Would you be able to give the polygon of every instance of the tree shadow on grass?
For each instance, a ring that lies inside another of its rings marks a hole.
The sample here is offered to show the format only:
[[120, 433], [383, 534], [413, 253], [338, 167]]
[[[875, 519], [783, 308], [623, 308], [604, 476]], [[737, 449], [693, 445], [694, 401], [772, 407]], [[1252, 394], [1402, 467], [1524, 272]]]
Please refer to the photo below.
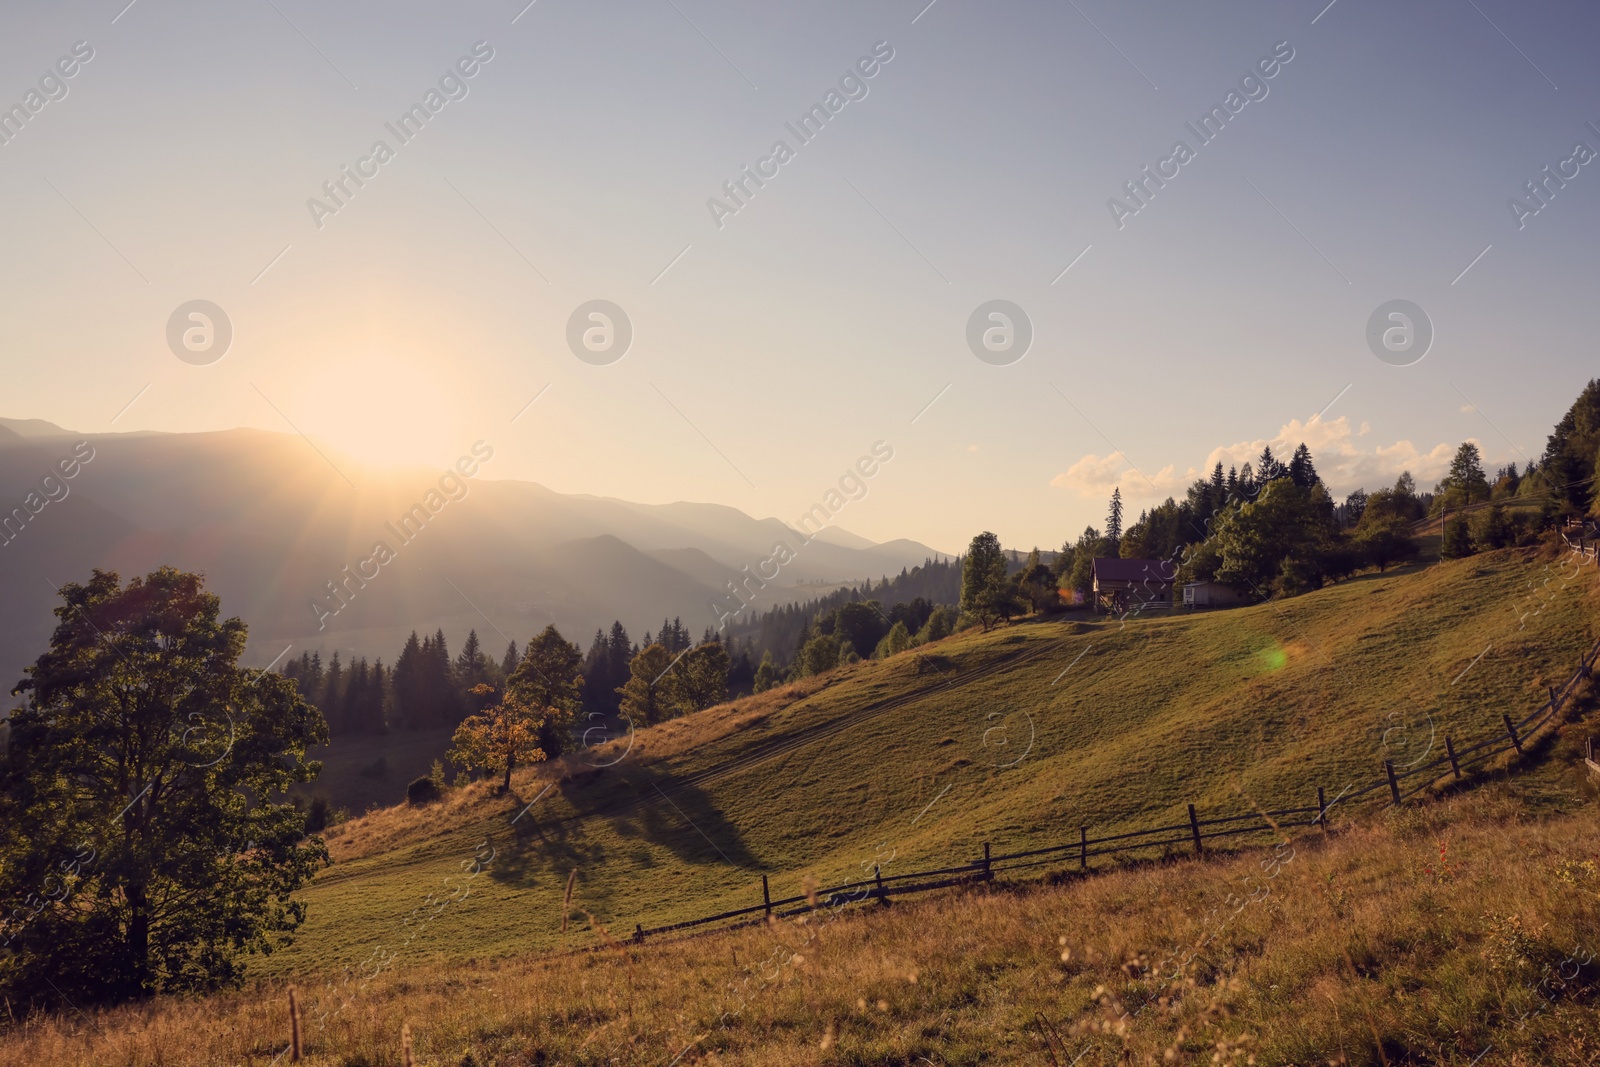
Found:
[[[727, 819], [704, 790], [677, 780], [656, 768], [636, 766], [600, 768], [564, 775], [555, 786], [578, 815], [555, 819], [540, 816], [542, 804], [518, 805], [507, 827], [511, 835], [506, 847], [499, 850], [488, 872], [497, 883], [526, 888], [543, 879], [563, 880], [574, 867], [599, 872], [610, 862], [644, 870], [656, 865], [659, 849], [680, 862], [696, 866], [726, 866], [755, 870], [758, 866], [737, 827]], [[601, 840], [593, 829], [608, 825], [622, 842]]]

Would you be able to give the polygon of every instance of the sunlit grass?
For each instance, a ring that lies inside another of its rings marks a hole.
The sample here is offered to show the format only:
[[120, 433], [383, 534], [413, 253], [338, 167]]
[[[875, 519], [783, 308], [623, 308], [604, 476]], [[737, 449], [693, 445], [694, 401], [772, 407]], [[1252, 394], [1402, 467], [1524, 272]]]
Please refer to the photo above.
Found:
[[[1331, 839], [1306, 831], [1288, 847], [1203, 860], [1181, 859], [1032, 887], [988, 887], [696, 937], [547, 958], [449, 960], [440, 952], [336, 990], [312, 981], [298, 984], [309, 1065], [397, 1064], [402, 1024], [411, 1025], [419, 1064], [527, 1065], [713, 1063], [765, 1065], [1045, 1063], [1048, 1040], [1064, 1065], [1087, 1049], [1086, 1063], [1378, 1064], [1380, 1043], [1389, 1063], [1466, 1064], [1491, 1045], [1485, 1064], [1590, 1065], [1600, 1053], [1599, 966], [1577, 963], [1600, 939], [1600, 828], [1592, 801], [1577, 814], [1532, 818], [1514, 786], [1492, 785], [1481, 791], [1338, 828]], [[268, 1062], [288, 1046], [287, 990], [272, 983], [238, 994], [34, 1021], [0, 1045], [0, 1064], [201, 1065]]]

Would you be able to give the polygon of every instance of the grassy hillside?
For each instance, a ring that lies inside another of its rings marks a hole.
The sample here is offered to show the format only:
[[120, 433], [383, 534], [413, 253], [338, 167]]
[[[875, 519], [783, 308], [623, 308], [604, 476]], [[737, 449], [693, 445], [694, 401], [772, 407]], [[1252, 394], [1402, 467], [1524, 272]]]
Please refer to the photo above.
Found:
[[775, 896], [800, 892], [807, 874], [826, 884], [869, 872], [876, 861], [890, 874], [972, 859], [987, 840], [1000, 849], [1065, 840], [1084, 822], [1101, 831], [1180, 821], [1190, 801], [1205, 815], [1313, 801], [1318, 784], [1331, 796], [1378, 776], [1384, 757], [1401, 766], [1437, 754], [1444, 733], [1466, 743], [1499, 732], [1501, 711], [1530, 711], [1595, 638], [1593, 574], [1563, 585], [1569, 565], [1504, 551], [1401, 575], [1371, 576], [1300, 598], [1239, 610], [1136, 621], [1042, 623], [967, 634], [887, 661], [866, 663], [637, 734], [625, 756], [620, 746], [580, 755], [518, 776], [512, 797], [475, 785], [426, 810], [391, 809], [340, 826], [328, 838], [335, 862], [306, 893], [310, 918], [292, 947], [257, 963], [256, 975], [400, 967], [428, 958], [481, 958], [595, 943], [586, 919], [561, 932], [563, 891], [576, 867], [573, 906], [621, 933], [760, 901], [760, 876], [770, 875]]
[[[1310, 830], [1275, 852], [1147, 865], [1053, 886], [996, 886], [643, 946], [481, 963], [417, 962], [336, 987], [299, 984], [304, 1062], [312, 1067], [399, 1066], [402, 1025], [410, 1025], [418, 1064], [513, 1067], [549, 1064], [946, 1065], [995, 1064], [1429, 1064], [1451, 1067], [1581, 1067], [1600, 1059], [1600, 966], [1593, 962], [1600, 895], [1600, 830], [1592, 797], [1576, 814], [1534, 816], [1520, 778], [1436, 804], [1385, 811], [1325, 836]], [[287, 1062], [290, 1028], [287, 991], [270, 983], [243, 993], [34, 1020], [0, 1043], [0, 1067], [55, 1063], [180, 1067]]]

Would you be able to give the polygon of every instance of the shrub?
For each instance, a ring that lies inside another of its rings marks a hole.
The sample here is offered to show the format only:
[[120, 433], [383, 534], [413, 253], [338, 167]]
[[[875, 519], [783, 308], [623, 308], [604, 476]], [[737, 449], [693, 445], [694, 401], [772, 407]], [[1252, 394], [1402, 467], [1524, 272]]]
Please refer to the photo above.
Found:
[[414, 806], [423, 806], [440, 801], [442, 795], [436, 783], [430, 777], [424, 776], [416, 779], [408, 785], [406, 794], [408, 803]]

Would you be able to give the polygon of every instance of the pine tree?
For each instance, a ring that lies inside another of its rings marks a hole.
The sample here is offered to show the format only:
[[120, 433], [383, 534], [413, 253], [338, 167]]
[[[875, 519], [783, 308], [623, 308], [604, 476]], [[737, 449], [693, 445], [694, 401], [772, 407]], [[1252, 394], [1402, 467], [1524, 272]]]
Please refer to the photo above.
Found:
[[442, 628], [437, 630], [432, 642], [432, 653], [427, 662], [427, 690], [429, 698], [429, 722], [435, 726], [455, 726], [461, 718], [461, 703], [444, 634]]
[[346, 671], [345, 687], [338, 708], [338, 718], [342, 731], [347, 734], [358, 734], [362, 732], [360, 720], [360, 707], [366, 696], [366, 689], [369, 683], [369, 674], [367, 661], [363, 658], [355, 659]]
[[1287, 468], [1287, 474], [1299, 488], [1308, 490], [1319, 481], [1309, 448], [1302, 442], [1297, 447]]
[[388, 676], [381, 658], [376, 658], [374, 662], [359, 714], [359, 732], [371, 735], [377, 735], [387, 732]]
[[426, 726], [424, 679], [424, 650], [416, 632], [412, 630], [391, 672], [391, 681], [396, 719], [410, 729], [419, 729]]
[[341, 734], [346, 732], [346, 723], [339, 721], [344, 689], [344, 679], [338, 650], [335, 650], [327, 670], [321, 694], [316, 701], [316, 705], [330, 725], [330, 733]]
[[470, 691], [476, 685], [488, 683], [490, 679], [491, 663], [482, 651], [476, 631], [472, 628], [455, 663], [455, 683], [464, 693]]
[[1110, 554], [1114, 556], [1118, 554], [1122, 537], [1123, 504], [1120, 494], [1120, 487], [1115, 487], [1109, 504], [1105, 538], [1109, 547]]
[[604, 632], [597, 628], [588, 651], [584, 657], [582, 669], [584, 678], [583, 703], [585, 710], [591, 714], [603, 714], [606, 710], [602, 692], [608, 685], [610, 679], [609, 646]]
[[1287, 473], [1286, 468], [1276, 459], [1269, 445], [1263, 447], [1261, 455], [1258, 459], [1255, 473], [1256, 483], [1262, 487]]

